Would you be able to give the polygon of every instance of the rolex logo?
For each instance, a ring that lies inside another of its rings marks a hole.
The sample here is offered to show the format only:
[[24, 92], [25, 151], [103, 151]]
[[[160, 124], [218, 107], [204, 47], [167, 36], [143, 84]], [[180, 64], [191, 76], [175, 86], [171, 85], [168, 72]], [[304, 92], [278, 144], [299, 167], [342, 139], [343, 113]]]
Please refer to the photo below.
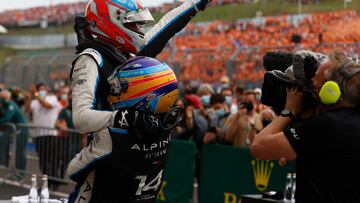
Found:
[[271, 174], [273, 166], [274, 168], [274, 163], [267, 160], [268, 161], [258, 160], [252, 160], [251, 162], [253, 169], [256, 187], [259, 191], [265, 191], [268, 186], [268, 184]]

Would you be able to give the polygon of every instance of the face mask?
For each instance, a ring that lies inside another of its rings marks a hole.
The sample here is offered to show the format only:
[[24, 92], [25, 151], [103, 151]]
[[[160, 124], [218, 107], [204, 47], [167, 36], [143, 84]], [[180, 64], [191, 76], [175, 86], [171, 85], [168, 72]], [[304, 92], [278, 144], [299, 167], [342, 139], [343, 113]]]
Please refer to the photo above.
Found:
[[201, 101], [203, 105], [208, 106], [209, 106], [210, 102], [210, 95], [205, 95], [201, 97]]
[[259, 102], [261, 99], [261, 95], [260, 94], [256, 94], [256, 98]]
[[222, 108], [217, 110], [216, 109], [216, 114], [220, 117], [224, 117], [226, 114], [225, 110]]
[[43, 98], [46, 96], [47, 92], [45, 90], [41, 90], [40, 92], [39, 90], [39, 96]]
[[66, 94], [62, 94], [61, 96], [61, 100], [66, 101], [68, 100], [68, 95]]
[[221, 83], [221, 88], [224, 89], [225, 88], [229, 88], [229, 84], [223, 83], [222, 85]]
[[225, 99], [227, 105], [230, 106], [232, 103], [232, 96], [226, 96]]
[[263, 120], [262, 123], [263, 123], [263, 127], [265, 127], [271, 123], [273, 121], [269, 120]]

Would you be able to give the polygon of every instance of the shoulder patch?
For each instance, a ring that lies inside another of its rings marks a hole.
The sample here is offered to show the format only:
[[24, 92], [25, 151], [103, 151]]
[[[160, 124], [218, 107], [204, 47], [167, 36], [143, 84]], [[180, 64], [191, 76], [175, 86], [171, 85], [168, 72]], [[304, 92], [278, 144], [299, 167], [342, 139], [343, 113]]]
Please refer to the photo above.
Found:
[[89, 55], [93, 57], [101, 69], [104, 63], [104, 61], [102, 56], [97, 50], [90, 48], [88, 48], [84, 50], [80, 55], [80, 56], [83, 55]]

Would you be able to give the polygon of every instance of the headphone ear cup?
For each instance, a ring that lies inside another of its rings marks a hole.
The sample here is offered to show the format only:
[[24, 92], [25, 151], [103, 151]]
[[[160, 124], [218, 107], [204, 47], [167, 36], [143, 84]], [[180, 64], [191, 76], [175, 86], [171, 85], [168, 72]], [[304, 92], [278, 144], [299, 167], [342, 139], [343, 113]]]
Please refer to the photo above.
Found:
[[323, 104], [328, 105], [334, 104], [338, 102], [341, 96], [341, 92], [340, 87], [337, 82], [331, 81], [327, 81], [322, 87], [319, 93], [320, 100]]

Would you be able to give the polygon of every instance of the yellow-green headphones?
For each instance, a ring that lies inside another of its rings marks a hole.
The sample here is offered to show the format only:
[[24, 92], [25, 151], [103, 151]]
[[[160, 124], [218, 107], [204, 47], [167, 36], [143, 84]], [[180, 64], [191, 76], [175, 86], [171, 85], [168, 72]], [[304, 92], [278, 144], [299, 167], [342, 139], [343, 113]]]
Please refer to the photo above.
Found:
[[351, 66], [357, 63], [355, 63], [351, 61], [345, 64], [336, 70], [332, 75], [332, 80], [325, 82], [320, 90], [319, 95], [320, 100], [323, 104], [328, 105], [334, 104], [338, 102], [340, 99], [342, 95], [343, 90], [344, 81], [350, 78], [354, 75], [360, 72], [360, 68], [348, 68]]

